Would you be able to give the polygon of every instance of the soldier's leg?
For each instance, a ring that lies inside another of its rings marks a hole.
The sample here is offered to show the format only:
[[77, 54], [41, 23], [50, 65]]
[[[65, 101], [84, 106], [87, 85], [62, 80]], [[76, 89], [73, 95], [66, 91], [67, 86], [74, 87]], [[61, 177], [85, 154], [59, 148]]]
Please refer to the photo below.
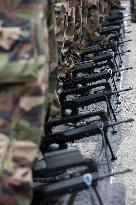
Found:
[[121, 2], [120, 0], [112, 0], [111, 4], [111, 8], [115, 8], [119, 6], [120, 6]]
[[[1, 21], [5, 19], [10, 19], [9, 25], [14, 27], [16, 24], [17, 29], [13, 30], [13, 40], [16, 39], [20, 42], [15, 31], [20, 31], [22, 29], [27, 29], [32, 21], [32, 32], [26, 32], [25, 37], [30, 35], [30, 40], [23, 42], [21, 36], [21, 46], [17, 47], [18, 50], [12, 52], [12, 42], [8, 35], [1, 35], [0, 38], [1, 42], [0, 46], [4, 46], [4, 49], [8, 49], [4, 59], [7, 57], [7, 64], [11, 63], [9, 67], [13, 64], [13, 67], [8, 71], [8, 66], [3, 63], [1, 57], [1, 69], [4, 65], [7, 75], [7, 80], [3, 86], [0, 86], [0, 205], [29, 205], [32, 197], [32, 177], [31, 168], [36, 157], [41, 136], [41, 128], [43, 125], [43, 120], [45, 108], [44, 106], [45, 102], [45, 94], [47, 94], [48, 74], [48, 57], [49, 53], [48, 48], [48, 29], [46, 23], [46, 18], [43, 17], [47, 8], [47, 2], [43, 2], [39, 0], [15, 1], [3, 0], [5, 1], [0, 1], [0, 12], [2, 12]], [[27, 83], [23, 83], [22, 82], [22, 72], [19, 74], [20, 68], [24, 65], [24, 70], [28, 71], [36, 68], [37, 74], [33, 80], [27, 76]], [[14, 74], [17, 72], [10, 86], [6, 84], [10, 78], [10, 73]], [[27, 26], [22, 28], [19, 23], [27, 21]], [[15, 86], [16, 80], [22, 83], [21, 84], [17, 83]], [[37, 66], [37, 68], [33, 64], [33, 60]], [[14, 55], [10, 55], [9, 50]], [[17, 78], [18, 74], [21, 78]], [[3, 37], [5, 41], [1, 38]]]
[[102, 22], [103, 24], [110, 10], [110, 3], [108, 3], [108, 1], [103, 0], [99, 0], [99, 17], [100, 25], [102, 25]]
[[[0, 205], [14, 205], [18, 204], [29, 205], [32, 197], [32, 175], [31, 170], [33, 163], [37, 156], [38, 146], [40, 142], [43, 122], [44, 110], [44, 94], [42, 89], [40, 85], [30, 84], [20, 85], [22, 86], [11, 87], [7, 87], [7, 92], [0, 96], [0, 125], [1, 133], [0, 138], [2, 141], [0, 145], [1, 151], [0, 149], [1, 159], [1, 182], [0, 201]], [[1, 131], [4, 127], [4, 132]]]
[[134, 22], [136, 22], [136, 0], [132, 0], [134, 1], [131, 1], [131, 6], [132, 20]]
[[99, 1], [97, 0], [95, 1], [88, 1], [89, 4], [88, 5], [87, 23], [87, 29], [85, 37], [86, 42], [88, 45], [96, 39], [99, 35], [100, 26], [99, 23]]

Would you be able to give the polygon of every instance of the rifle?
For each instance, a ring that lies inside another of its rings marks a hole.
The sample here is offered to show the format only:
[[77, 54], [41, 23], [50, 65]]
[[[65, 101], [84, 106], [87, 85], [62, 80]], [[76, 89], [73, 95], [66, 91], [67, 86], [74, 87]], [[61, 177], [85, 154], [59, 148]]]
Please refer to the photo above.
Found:
[[[111, 21], [106, 21], [101, 25], [104, 27], [106, 27], [114, 25], [120, 26], [123, 25], [124, 22], [124, 18], [123, 20], [118, 20], [110, 22]], [[132, 19], [128, 19], [126, 20], [125, 21], [130, 21]]]
[[[84, 59], [85, 55], [92, 54], [98, 55], [100, 53], [105, 52], [109, 50], [109, 52], [111, 48], [112, 50], [113, 51], [115, 55], [120, 55], [116, 52], [118, 52], [118, 47], [119, 45], [123, 45], [124, 43], [132, 41], [132, 39], [130, 39], [126, 41], [119, 42], [116, 44], [112, 44], [111, 46], [111, 44], [106, 47], [103, 47], [99, 45], [89, 47], [84, 49], [82, 53], [81, 54], [81, 59]], [[122, 51], [124, 52], [128, 52], [129, 51], [130, 53], [130, 50], [126, 51]]]
[[[71, 193], [71, 195], [67, 203], [67, 205], [73, 205], [74, 202], [79, 191], [83, 190], [85, 189], [89, 191], [90, 195], [92, 194], [92, 192], [93, 190], [95, 194], [100, 205], [103, 205], [103, 203], [98, 191], [97, 190], [97, 186], [98, 182], [110, 177], [128, 173], [133, 171], [131, 169], [127, 169], [125, 170], [116, 172], [104, 175], [101, 175], [99, 176], [98, 172], [90, 173], [86, 173], [82, 175], [78, 176], [72, 176], [67, 179], [64, 179], [57, 182], [46, 184], [48, 183], [42, 183], [34, 186], [34, 196], [32, 205], [39, 204], [39, 203], [40, 202], [44, 202], [39, 205], [44, 205], [46, 201], [50, 202], [49, 201], [51, 202], [53, 197], [56, 197], [64, 195], [68, 193]], [[91, 203], [94, 204], [93, 201], [92, 196], [90, 196]]]
[[[76, 67], [75, 68], [72, 72], [72, 75], [73, 79], [71, 77], [71, 80], [73, 80], [73, 85], [74, 84], [76, 84], [76, 82], [80, 83], [80, 79], [82, 80], [83, 78], [84, 82], [86, 79], [88, 83], [94, 82], [98, 81], [97, 80], [98, 77], [98, 80], [106, 79], [109, 80], [109, 78], [113, 78], [116, 74], [121, 73], [121, 72], [133, 69], [133, 67], [124, 68], [124, 69], [117, 70], [112, 67], [113, 68], [112, 70], [110, 66], [109, 70], [108, 68], [102, 69], [98, 64], [98, 66], [94, 64], [91, 61], [90, 63], [82, 64]], [[78, 73], [83, 73], [92, 74], [92, 75], [80, 77], [81, 78], [77, 77]], [[68, 83], [70, 83], [70, 79], [64, 79], [63, 82], [67, 84]], [[101, 72], [95, 72], [95, 69], [99, 69], [97, 68], [101, 68], [100, 71]], [[96, 81], [94, 80], [93, 82], [93, 78], [96, 79]], [[105, 62], [105, 66], [107, 65]], [[110, 65], [112, 65], [111, 63]], [[90, 78], [90, 82], [89, 80]]]
[[[108, 167], [109, 172], [110, 170], [110, 163], [107, 152], [107, 145], [109, 149], [112, 157], [112, 160], [116, 160], [117, 159], [115, 155], [114, 154], [107, 135], [107, 131], [109, 127], [111, 127], [124, 123], [126, 123], [134, 121], [134, 119], [129, 119], [117, 122], [111, 123], [107, 120], [106, 121], [102, 119], [100, 120], [95, 120], [78, 125], [79, 126], [72, 124], [68, 126], [70, 127], [65, 127], [63, 131], [57, 129], [57, 126], [61, 124], [65, 124], [67, 122], [71, 123], [76, 121], [77, 124], [77, 119], [80, 120], [80, 117], [82, 117], [82, 119], [86, 119], [84, 114], [84, 116], [83, 117], [81, 116], [74, 116], [71, 118], [66, 118], [66, 121], [62, 119], [61, 118], [59, 122], [56, 121], [56, 125], [53, 124], [53, 127], [51, 127], [52, 123], [54, 123], [54, 121], [50, 122], [45, 125], [45, 133], [47, 133], [46, 130], [50, 129], [56, 126], [56, 130], [52, 131], [46, 135], [43, 139], [41, 147], [43, 152], [45, 152], [48, 147], [49, 146], [54, 143], [61, 144], [63, 144], [69, 142], [73, 142], [77, 140], [82, 139], [86, 137], [89, 137], [94, 135], [99, 134], [102, 136], [102, 142], [105, 153], [106, 158]], [[87, 118], [99, 116], [99, 112], [95, 113], [95, 112], [91, 113], [88, 113], [88, 114]], [[107, 118], [108, 117], [104, 116], [105, 119], [105, 117]], [[104, 114], [105, 115], [105, 112], [103, 112]]]
[[[116, 116], [111, 103], [111, 97], [112, 95], [116, 95], [122, 92], [126, 92], [127, 91], [132, 90], [132, 88], [126, 88], [128, 89], [124, 89], [117, 91], [106, 90], [104, 91], [100, 91], [93, 94], [91, 94], [87, 96], [80, 97], [73, 99], [61, 101], [63, 99], [61, 98], [60, 100], [62, 112], [62, 116], [65, 117], [67, 114], [74, 115], [78, 114], [78, 108], [86, 106], [100, 102], [106, 102], [108, 115], [109, 115], [110, 119], [112, 119], [111, 114], [112, 114], [115, 121], [117, 121]], [[93, 87], [97, 87], [97, 85], [93, 85]], [[91, 90], [92, 87], [90, 86], [90, 88], [87, 88]], [[74, 90], [74, 91], [76, 95], [76, 90]], [[101, 87], [100, 83], [98, 86], [100, 85]], [[70, 110], [69, 111], [69, 112], [66, 111]]]
[[108, 20], [110, 22], [122, 20], [124, 20], [132, 15], [123, 16], [121, 12], [119, 13], [117, 15], [117, 13], [109, 16], [105, 19]]
[[[78, 169], [79, 174], [84, 173], [88, 171], [92, 172], [97, 171], [97, 165], [95, 161], [86, 157], [85, 159], [78, 149], [71, 150], [65, 149], [63, 150], [59, 150], [51, 152], [47, 152], [43, 154], [43, 159], [37, 161], [34, 166], [33, 169], [33, 175], [34, 181], [41, 180], [44, 178], [46, 180], [51, 177], [55, 177], [67, 171], [67, 169], [78, 167], [78, 168], [82, 167], [81, 168], [79, 171]], [[83, 167], [85, 169], [82, 169]], [[72, 162], [71, 160], [72, 158]]]
[[[74, 202], [79, 191], [86, 189], [88, 190], [91, 195], [93, 190], [96, 195], [97, 199], [100, 205], [103, 205], [103, 203], [98, 191], [97, 190], [97, 186], [98, 182], [110, 177], [128, 173], [133, 171], [131, 169], [127, 169], [125, 170], [107, 174], [105, 175], [100, 175], [99, 177], [98, 171], [85, 173], [83, 174], [76, 174], [78, 175], [69, 174], [69, 178], [61, 179], [60, 179], [57, 181], [48, 183], [46, 182], [36, 184], [33, 188], [34, 192], [34, 196], [33, 198], [32, 205], [38, 204], [43, 205], [47, 202], [52, 203], [53, 198], [55, 198], [64, 195], [68, 193], [71, 193], [71, 195], [67, 203], [67, 205], [72, 205]], [[92, 196], [90, 198], [92, 204], [94, 202]]]
[[[119, 70], [120, 65], [118, 65], [113, 52], [105, 52], [100, 55], [94, 57], [90, 59], [89, 57], [85, 60], [87, 61], [81, 62], [75, 65], [75, 69], [78, 69], [78, 67], [89, 65], [89, 64], [91, 65], [93, 65], [89, 67], [94, 67], [94, 66], [100, 68], [104, 66], [108, 66], [112, 69], [116, 69]], [[120, 56], [120, 53], [119, 54]]]

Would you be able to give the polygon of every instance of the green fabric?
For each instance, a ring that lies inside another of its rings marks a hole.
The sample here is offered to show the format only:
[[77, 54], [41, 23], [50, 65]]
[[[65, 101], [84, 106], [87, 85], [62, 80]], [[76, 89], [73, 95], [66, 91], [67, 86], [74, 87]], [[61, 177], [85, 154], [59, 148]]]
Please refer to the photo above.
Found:
[[12, 7], [16, 6], [17, 5], [22, 1], [20, 0], [4, 0], [7, 6]]
[[31, 59], [32, 63], [29, 63], [29, 60], [17, 61], [11, 62], [13, 61], [9, 61], [8, 57], [5, 55], [0, 53], [0, 81], [3, 82], [24, 82], [32, 79], [36, 79], [37, 77], [37, 72], [36, 61], [35, 59]]
[[41, 137], [38, 138], [37, 136], [41, 136], [42, 134], [42, 129], [39, 127], [32, 127], [29, 123], [28, 121], [21, 119], [23, 120], [19, 119], [21, 120], [16, 120], [12, 125], [11, 138], [19, 140], [28, 140], [33, 142], [37, 144], [38, 145], [40, 144], [41, 138]]
[[[18, 42], [21, 43], [19, 47], [18, 44], [15, 51], [17, 53], [14, 55], [20, 56], [19, 52], [21, 51], [24, 54], [20, 54], [22, 59], [15, 60], [11, 58], [10, 60], [10, 55], [12, 56], [12, 52], [11, 55], [9, 50], [9, 52], [0, 52], [0, 82], [4, 83], [4, 82], [8, 83], [9, 82], [26, 82], [37, 79], [38, 71], [38, 65], [40, 65], [39, 59], [43, 56], [40, 53], [41, 57], [40, 57], [37, 50], [38, 47], [40, 51], [44, 52], [45, 46], [43, 43], [44, 41], [44, 29], [42, 25], [42, 19], [36, 15], [35, 16], [33, 10], [32, 12], [28, 12], [22, 13], [24, 12], [17, 13], [18, 18], [23, 20], [27, 20], [31, 22], [31, 26], [27, 32], [27, 30], [23, 30], [21, 34], [21, 36], [19, 36]], [[25, 55], [27, 56], [27, 53], [25, 53], [22, 46], [27, 42], [27, 40], [32, 43], [33, 51], [34, 55], [29, 58], [29, 56], [25, 57]], [[18, 29], [22, 29], [18, 25]], [[34, 35], [33, 36], [33, 31], [35, 31]], [[15, 43], [16, 41], [12, 42]], [[14, 25], [13, 28], [15, 27]], [[35, 48], [36, 45], [36, 50]]]
[[66, 33], [66, 35], [71, 36], [73, 35], [75, 30], [75, 26], [74, 23], [69, 23]]

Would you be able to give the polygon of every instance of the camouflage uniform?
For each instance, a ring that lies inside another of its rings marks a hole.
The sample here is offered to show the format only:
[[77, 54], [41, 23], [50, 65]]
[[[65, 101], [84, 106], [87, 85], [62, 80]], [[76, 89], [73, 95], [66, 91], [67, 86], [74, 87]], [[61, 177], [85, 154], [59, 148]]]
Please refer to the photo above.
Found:
[[43, 124], [44, 111], [45, 109], [44, 104], [48, 86], [48, 67], [49, 61], [48, 38], [48, 32], [45, 15], [47, 12], [47, 2], [40, 0], [1, 0], [0, 3], [0, 77], [0, 205], [29, 205], [32, 197], [32, 179], [31, 168], [37, 156], [38, 144], [39, 146], [41, 135], [41, 127]]
[[70, 73], [70, 72], [74, 66], [75, 61], [79, 61], [79, 51], [78, 53], [79, 46], [80, 42], [81, 44], [82, 28], [82, 0], [69, 0], [66, 5], [67, 17], [67, 21], [64, 40], [64, 45], [62, 49], [62, 55], [63, 57], [61, 65], [61, 72], [65, 75], [66, 73]]
[[[66, 34], [66, 30], [68, 22], [67, 23], [68, 19], [68, 15], [67, 13], [68, 5], [68, 1], [66, 0], [55, 0], [55, 6], [56, 22], [56, 38], [58, 50], [58, 54], [60, 54], [61, 53], [64, 46], [64, 43]], [[61, 60], [59, 57], [59, 62], [61, 62]]]
[[65, 75], [65, 73], [71, 64], [73, 65], [73, 62], [69, 52], [71, 50], [73, 50], [69, 48], [73, 48], [73, 43], [75, 28], [75, 17], [76, 1], [64, 0], [57, 0], [55, 1], [56, 15], [56, 25], [57, 23], [56, 30], [56, 36], [58, 51], [59, 61], [59, 77]]
[[58, 71], [58, 61], [57, 52], [56, 35], [56, 19], [54, 5], [54, 0], [48, 0], [49, 4], [48, 14], [47, 17], [47, 21], [49, 32], [49, 81], [48, 98], [49, 104], [48, 104], [50, 107], [50, 115], [57, 115], [60, 113], [60, 109], [58, 100], [56, 92], [57, 83]]
[[87, 23], [88, 9], [88, 0], [83, 0], [82, 3], [82, 47], [85, 47], [86, 41], [85, 43], [85, 39], [87, 32]]
[[111, 8], [115, 8], [119, 6], [120, 6], [121, 3], [120, 0], [112, 0], [111, 3]]
[[80, 47], [82, 40], [82, 31], [83, 33], [82, 26], [82, 0], [76, 0], [75, 16], [75, 28], [74, 35], [73, 46], [74, 54], [77, 54], [73, 56], [77, 56], [77, 59], [76, 57], [75, 61], [80, 59], [78, 57], [79, 55], [79, 54], [78, 50], [79, 52], [82, 48]]
[[[68, 2], [65, 0], [50, 0], [50, 4], [52, 4], [52, 6], [50, 6], [50, 12], [48, 12], [48, 18], [49, 34], [50, 32], [49, 39], [50, 45], [49, 45], [51, 49], [50, 50], [50, 66], [49, 71], [50, 69], [49, 80], [50, 78], [49, 84], [48, 101], [49, 113], [48, 117], [57, 116], [55, 115], [60, 115], [60, 106], [57, 94], [56, 92], [57, 88], [57, 78], [62, 75], [61, 74], [63, 69], [62, 68], [62, 52], [64, 45], [64, 41], [66, 34], [67, 14], [66, 9]], [[45, 119], [48, 120], [48, 119], [49, 118]], [[53, 48], [55, 47], [56, 49]]]
[[75, 18], [75, 30], [74, 39], [74, 43], [76, 40], [76, 44], [77, 44], [81, 42], [82, 32], [82, 0], [77, 0], [76, 3]]
[[100, 27], [99, 22], [99, 2], [98, 0], [92, 1], [94, 0], [83, 0], [83, 40], [84, 44], [83, 42], [84, 47], [88, 46], [91, 42], [93, 42], [96, 38], [97, 37], [99, 36], [99, 31]]
[[131, 7], [130, 10], [131, 8], [132, 17], [132, 21], [135, 22], [136, 22], [136, 0], [132, 0], [130, 1], [131, 3]]
[[93, 42], [99, 35], [99, 31], [100, 27], [99, 22], [99, 0], [94, 0], [96, 1], [89, 0], [88, 3], [88, 9], [87, 24], [88, 35], [89, 39], [87, 39], [91, 42]]
[[100, 25], [105, 21], [105, 17], [108, 15], [110, 8], [110, 3], [109, 5], [108, 0], [99, 0], [99, 21]]

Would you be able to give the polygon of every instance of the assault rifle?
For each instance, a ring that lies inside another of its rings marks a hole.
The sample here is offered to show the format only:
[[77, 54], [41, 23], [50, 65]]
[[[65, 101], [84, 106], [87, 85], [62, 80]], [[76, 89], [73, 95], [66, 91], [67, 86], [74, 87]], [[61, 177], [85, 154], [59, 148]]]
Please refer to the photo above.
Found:
[[[110, 77], [111, 78], [117, 74], [127, 70], [129, 70], [133, 69], [132, 67], [124, 68], [125, 69], [116, 70], [113, 64], [112, 65], [111, 63], [109, 68], [105, 68], [105, 69], [101, 67], [100, 66], [88, 61], [87, 63], [82, 64], [78, 64], [72, 72], [72, 75], [73, 79], [72, 78], [71, 80], [73, 80], [73, 85], [74, 84], [81, 79], [84, 79], [84, 82], [86, 78], [87, 82], [89, 82], [89, 78], [90, 78], [90, 82], [96, 82], [94, 81], [96, 80], [93, 81], [93, 77], [95, 79], [95, 77], [97, 82], [97, 77], [98, 79], [98, 80], [103, 79], [107, 79], [107, 81]], [[92, 74], [92, 75], [84, 77], [84, 76], [79, 78], [79, 77], [76, 76], [80, 73]], [[69, 83], [70, 82], [66, 82], [69, 81], [70, 79], [66, 80], [68, 79], [65, 79], [67, 78], [63, 79], [63, 82]], [[107, 67], [107, 63], [106, 63], [103, 66]], [[98, 72], [98, 68], [100, 68], [100, 72]], [[97, 71], [94, 70], [97, 69]]]
[[[111, 97], [112, 95], [116, 95], [122, 92], [126, 92], [127, 91], [132, 90], [132, 88], [123, 89], [118, 91], [106, 90], [106, 86], [108, 85], [105, 85], [105, 90], [100, 90], [93, 93], [95, 94], [90, 94], [87, 96], [77, 96], [75, 99], [65, 100], [64, 101], [62, 100], [63, 92], [60, 94], [62, 95], [60, 101], [62, 111], [62, 115], [64, 116], [68, 114], [73, 115], [74, 115], [78, 114], [78, 110], [81, 106], [83, 109], [85, 105], [86, 106], [100, 102], [106, 102], [108, 114], [109, 114], [110, 119], [112, 118], [111, 115], [112, 114], [114, 118], [115, 121], [117, 121], [116, 116], [111, 103]], [[91, 91], [92, 89], [97, 88], [101, 86], [104, 86], [104, 82], [103, 85], [100, 83], [95, 85], [89, 86], [87, 86], [87, 89]], [[77, 93], [80, 93], [80, 88], [78, 88], [78, 92], [75, 88], [73, 91], [73, 95]], [[85, 89], [81, 88], [81, 91]], [[69, 110], [69, 112], [66, 111]], [[72, 94], [72, 89], [71, 92]]]
[[[48, 178], [54, 176], [54, 177], [60, 174], [60, 170], [64, 173], [68, 169], [78, 167], [79, 169], [79, 167], [83, 168], [84, 166], [84, 170], [80, 169], [79, 171], [78, 169], [79, 174], [83, 173], [87, 171], [91, 171], [92, 172], [97, 171], [97, 165], [94, 160], [87, 158], [83, 157], [83, 156], [78, 149], [71, 150], [65, 149], [61, 150], [53, 151], [51, 152], [47, 152], [43, 154], [43, 159], [37, 161], [34, 166], [33, 169], [33, 175], [34, 181], [37, 181], [37, 179]], [[71, 160], [72, 158], [72, 162]]]
[[84, 60], [86, 55], [90, 54], [99, 55], [103, 52], [107, 52], [110, 51], [111, 53], [111, 49], [114, 53], [116, 58], [117, 54], [118, 55], [120, 56], [124, 54], [125, 53], [130, 52], [130, 50], [124, 51], [123, 50], [120, 54], [119, 51], [118, 46], [121, 45], [125, 44], [124, 43], [132, 41], [131, 39], [126, 41], [115, 43], [117, 44], [113, 44], [113, 43], [105, 47], [103, 47], [99, 45], [93, 46], [86, 48], [82, 51], [81, 56], [82, 61]]
[[99, 176], [98, 172], [88, 173], [78, 176], [69, 176], [69, 178], [67, 179], [60, 180], [56, 182], [52, 183], [42, 183], [34, 186], [34, 196], [33, 200], [32, 205], [36, 205], [40, 203], [40, 205], [43, 205], [48, 202], [47, 201], [52, 204], [52, 202], [53, 198], [57, 197], [70, 193], [71, 195], [67, 203], [67, 205], [73, 205], [77, 196], [78, 192], [85, 189], [89, 191], [90, 195], [90, 200], [93, 205], [94, 203], [94, 201], [92, 195], [93, 190], [95, 194], [100, 205], [104, 205], [104, 204], [101, 198], [97, 189], [97, 186], [98, 182], [110, 177], [128, 173], [133, 171], [131, 169], [127, 169], [122, 171]]
[[[120, 20], [110, 21], [112, 22], [108, 21], [106, 21], [101, 25], [104, 27], [106, 27], [114, 25], [120, 26], [123, 25], [124, 21], [125, 20], [123, 19], [124, 20]], [[128, 19], [126, 20], [125, 21], [130, 21], [132, 19]]]
[[107, 131], [109, 127], [112, 127], [119, 124], [131, 122], [134, 120], [132, 119], [122, 121], [113, 123], [107, 123], [107, 121], [103, 122], [100, 121], [100, 120], [88, 123], [85, 126], [85, 123], [83, 123], [83, 126], [74, 127], [74, 126], [70, 128], [69, 126], [69, 130], [61, 131], [57, 132], [57, 131], [53, 133], [48, 136], [45, 136], [43, 141], [44, 143], [43, 147], [41, 148], [44, 150], [46, 150], [49, 145], [56, 143], [61, 145], [62, 144], [70, 142], [74, 142], [77, 140], [82, 139], [86, 137], [90, 137], [99, 134], [103, 137], [99, 140], [102, 141], [104, 151], [107, 162], [108, 169], [110, 172], [111, 168], [111, 165], [107, 151], [107, 145], [109, 149], [112, 157], [111, 159], [114, 160], [118, 159], [117, 158], [114, 154], [110, 143], [108, 138]]
[[[65, 118], [55, 119], [51, 119], [46, 123], [44, 127], [45, 135], [42, 139], [41, 148], [42, 153], [45, 153], [48, 148], [51, 144], [58, 143], [56, 144], [62, 145], [68, 142], [73, 142], [80, 139], [98, 134], [102, 134], [102, 140], [104, 147], [106, 157], [109, 171], [110, 169], [110, 164], [107, 153], [107, 146], [108, 146], [112, 156], [112, 160], [115, 160], [116, 158], [112, 150], [107, 134], [108, 127], [112, 127], [116, 125], [133, 121], [133, 119], [130, 119], [118, 122], [112, 123], [109, 122], [107, 114], [105, 111], [98, 111], [96, 112], [92, 112], [85, 114], [80, 114], [76, 116], [73, 116]], [[64, 126], [61, 125], [66, 125]]]

